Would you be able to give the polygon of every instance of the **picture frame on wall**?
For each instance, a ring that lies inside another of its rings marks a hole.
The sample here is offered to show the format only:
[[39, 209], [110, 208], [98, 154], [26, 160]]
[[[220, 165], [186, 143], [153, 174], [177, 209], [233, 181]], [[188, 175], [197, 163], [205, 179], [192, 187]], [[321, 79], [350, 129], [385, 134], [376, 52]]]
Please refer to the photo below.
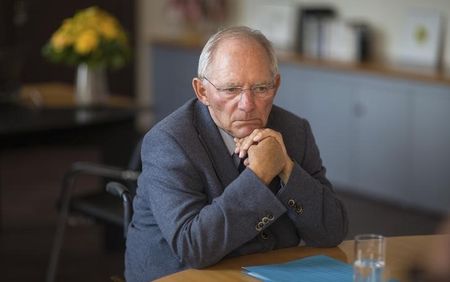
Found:
[[281, 50], [290, 51], [295, 50], [298, 15], [298, 5], [290, 1], [280, 1], [275, 3], [268, 1], [261, 1], [259, 5], [252, 7], [252, 11], [248, 16], [249, 20], [248, 25], [253, 28], [259, 30], [273, 43], [274, 47]]
[[409, 11], [406, 16], [406, 20], [402, 37], [402, 45], [400, 51], [400, 62], [407, 65], [430, 68], [439, 68], [441, 63], [442, 55], [443, 33], [443, 17], [439, 11], [413, 9]]

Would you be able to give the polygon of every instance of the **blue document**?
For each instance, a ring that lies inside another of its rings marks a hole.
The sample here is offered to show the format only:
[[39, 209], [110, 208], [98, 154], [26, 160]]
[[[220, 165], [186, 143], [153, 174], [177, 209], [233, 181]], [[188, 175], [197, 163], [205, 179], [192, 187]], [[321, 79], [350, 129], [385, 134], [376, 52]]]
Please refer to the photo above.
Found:
[[317, 255], [279, 264], [252, 266], [243, 267], [245, 273], [263, 281], [284, 282], [303, 281], [314, 282], [318, 281], [351, 282], [353, 278], [353, 269], [351, 265], [327, 256], [321, 255]]

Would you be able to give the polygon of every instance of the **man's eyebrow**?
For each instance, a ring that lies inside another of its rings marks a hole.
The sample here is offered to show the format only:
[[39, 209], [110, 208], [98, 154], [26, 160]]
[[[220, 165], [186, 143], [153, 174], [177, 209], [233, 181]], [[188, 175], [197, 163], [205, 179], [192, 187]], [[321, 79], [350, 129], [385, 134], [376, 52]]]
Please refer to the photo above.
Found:
[[242, 84], [235, 82], [228, 82], [224, 84], [225, 89], [226, 88], [233, 87], [242, 87], [243, 84]]
[[[243, 87], [244, 83], [228, 82], [229, 83], [225, 83], [223, 88], [236, 87]], [[265, 85], [269, 85], [273, 83], [272, 81], [260, 81], [262, 82], [257, 82], [253, 84], [250, 85], [250, 87]]]
[[263, 82], [256, 83], [252, 86], [257, 86], [268, 85], [274, 83], [271, 81], [265, 81]]

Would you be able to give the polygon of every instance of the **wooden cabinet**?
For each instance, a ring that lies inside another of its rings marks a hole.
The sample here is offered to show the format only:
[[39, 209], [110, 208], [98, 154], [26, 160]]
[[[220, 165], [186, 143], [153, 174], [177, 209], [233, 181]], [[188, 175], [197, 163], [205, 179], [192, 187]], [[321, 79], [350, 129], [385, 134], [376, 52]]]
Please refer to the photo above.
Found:
[[311, 124], [312, 129], [320, 150], [322, 158], [328, 169], [328, 176], [336, 182], [343, 186], [347, 186], [351, 184], [353, 175], [351, 168], [352, 159], [355, 155], [348, 153], [353, 150], [352, 145], [349, 141], [354, 135], [353, 127], [351, 123], [352, 113], [352, 104], [354, 92], [342, 76], [331, 73], [326, 73], [313, 69], [299, 68], [295, 65], [280, 65], [281, 79], [281, 85], [274, 103], [298, 115], [307, 119]]
[[401, 202], [405, 196], [405, 190], [409, 189], [410, 173], [410, 151], [411, 144], [410, 131], [412, 127], [410, 116], [410, 101], [412, 97], [406, 91], [403, 83], [396, 81], [369, 79], [361, 79], [358, 85], [358, 89], [354, 98], [354, 109], [353, 122], [356, 139], [348, 141], [354, 143], [354, 165], [353, 186], [358, 189], [368, 194]]
[[420, 85], [409, 89], [413, 97], [411, 108], [413, 129], [411, 133], [411, 188], [409, 197], [416, 199], [425, 207], [431, 209], [435, 209], [450, 210], [450, 103], [450, 87], [429, 87]]
[[[438, 212], [446, 212], [450, 211], [450, 162], [450, 85], [352, 71], [345, 71], [283, 61], [280, 64], [281, 79], [282, 83], [274, 103], [309, 120], [327, 170], [327, 174], [338, 190], [344, 190], [395, 203]], [[191, 85], [191, 79], [196, 73], [199, 49], [167, 47], [157, 44], [153, 49], [153, 62], [155, 106], [158, 120], [168, 114], [194, 95]]]
[[277, 104], [309, 120], [312, 126], [329, 177], [338, 189], [354, 192], [397, 203], [440, 212], [447, 212], [450, 208], [450, 174], [446, 172], [450, 166], [450, 87], [374, 76], [334, 71], [322, 70], [281, 64], [282, 85], [276, 100]]

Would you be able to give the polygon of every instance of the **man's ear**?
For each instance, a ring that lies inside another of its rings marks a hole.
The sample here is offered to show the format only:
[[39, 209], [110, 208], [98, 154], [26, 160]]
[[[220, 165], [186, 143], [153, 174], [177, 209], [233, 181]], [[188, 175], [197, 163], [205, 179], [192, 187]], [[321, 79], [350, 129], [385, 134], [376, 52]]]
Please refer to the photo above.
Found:
[[192, 85], [195, 93], [199, 101], [201, 101], [204, 105], [209, 106], [209, 103], [208, 98], [206, 94], [206, 90], [203, 84], [203, 81], [200, 79], [196, 77], [192, 79]]
[[281, 79], [280, 74], [277, 74], [274, 79], [275, 94], [275, 96], [277, 92], [279, 87], [280, 87], [281, 83]]

